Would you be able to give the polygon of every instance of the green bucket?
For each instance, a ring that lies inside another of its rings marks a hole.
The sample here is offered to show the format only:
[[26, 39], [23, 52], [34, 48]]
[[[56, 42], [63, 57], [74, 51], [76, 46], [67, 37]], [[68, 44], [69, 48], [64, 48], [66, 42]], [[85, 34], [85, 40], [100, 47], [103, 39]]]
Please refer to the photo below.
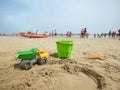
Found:
[[70, 58], [72, 49], [73, 49], [73, 41], [67, 40], [58, 40], [60, 41], [56, 41], [57, 47], [57, 51], [59, 59], [60, 58]]

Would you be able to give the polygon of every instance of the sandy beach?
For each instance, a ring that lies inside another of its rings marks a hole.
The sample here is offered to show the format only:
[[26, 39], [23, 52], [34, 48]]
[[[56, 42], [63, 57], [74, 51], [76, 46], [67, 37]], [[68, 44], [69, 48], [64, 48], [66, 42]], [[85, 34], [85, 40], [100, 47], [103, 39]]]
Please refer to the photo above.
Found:
[[[0, 90], [120, 90], [120, 40], [114, 39], [93, 39], [67, 38], [60, 38], [55, 37], [43, 38], [28, 38], [17, 36], [0, 36]], [[48, 63], [44, 65], [35, 65], [29, 70], [21, 70], [18, 66], [20, 60], [16, 60], [16, 53], [19, 51], [28, 50], [32, 48], [41, 48], [45, 51], [47, 51], [50, 55], [48, 59]], [[56, 42], [58, 40], [72, 40], [74, 44], [73, 43], [73, 48], [72, 53], [70, 59], [61, 59], [57, 57], [57, 53]], [[86, 59], [83, 57], [85, 57], [90, 55], [101, 55], [106, 59], [102, 60], [94, 60]]]

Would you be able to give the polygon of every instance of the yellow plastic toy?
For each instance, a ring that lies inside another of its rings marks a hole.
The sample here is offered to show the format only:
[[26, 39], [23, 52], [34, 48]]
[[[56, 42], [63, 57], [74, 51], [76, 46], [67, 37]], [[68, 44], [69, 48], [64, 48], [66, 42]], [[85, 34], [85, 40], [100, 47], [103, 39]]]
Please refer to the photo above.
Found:
[[37, 58], [38, 64], [42, 64], [47, 63], [47, 59], [49, 56], [49, 54], [48, 53], [43, 51], [42, 49], [38, 49], [37, 54], [38, 60]]

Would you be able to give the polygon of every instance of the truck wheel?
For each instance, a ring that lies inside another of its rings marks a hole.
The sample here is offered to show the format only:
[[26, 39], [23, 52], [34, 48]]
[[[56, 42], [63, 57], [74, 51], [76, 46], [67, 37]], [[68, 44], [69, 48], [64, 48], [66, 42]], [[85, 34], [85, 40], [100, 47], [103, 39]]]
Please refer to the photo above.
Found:
[[32, 63], [28, 60], [23, 60], [20, 64], [20, 68], [24, 70], [28, 70], [32, 68]]
[[41, 65], [48, 63], [47, 62], [47, 58], [41, 58], [43, 59], [38, 59], [38, 64]]

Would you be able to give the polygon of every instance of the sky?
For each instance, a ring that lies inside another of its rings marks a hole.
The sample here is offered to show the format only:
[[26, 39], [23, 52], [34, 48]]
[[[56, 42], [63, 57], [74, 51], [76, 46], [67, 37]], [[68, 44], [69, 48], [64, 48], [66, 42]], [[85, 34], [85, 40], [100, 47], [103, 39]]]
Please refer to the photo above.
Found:
[[31, 31], [35, 31], [39, 30], [40, 33], [42, 33], [46, 31], [49, 33], [56, 29], [57, 33], [61, 33], [63, 34], [67, 32], [68, 31], [70, 31], [74, 33], [78, 33], [79, 34], [82, 29], [83, 28], [87, 28], [88, 33], [92, 34], [95, 33], [108, 33], [110, 29], [112, 31], [118, 31], [116, 30], [120, 29], [120, 0], [0, 0], [0, 33], [10, 34], [15, 33]]

